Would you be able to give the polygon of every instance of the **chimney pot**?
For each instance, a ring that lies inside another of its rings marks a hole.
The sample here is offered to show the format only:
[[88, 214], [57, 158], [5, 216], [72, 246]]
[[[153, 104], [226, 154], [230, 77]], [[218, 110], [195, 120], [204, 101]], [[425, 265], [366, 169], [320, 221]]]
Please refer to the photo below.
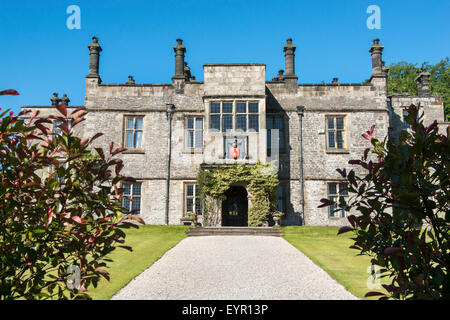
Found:
[[285, 75], [288, 76], [294, 76], [295, 78], [295, 53], [296, 47], [292, 42], [292, 38], [288, 38], [286, 43], [283, 49], [283, 52], [285, 52]]
[[61, 103], [65, 106], [69, 106], [68, 105], [70, 101], [70, 100], [65, 93], [64, 95], [63, 93], [63, 97], [60, 99]]
[[185, 65], [186, 65], [184, 60], [185, 56], [186, 48], [182, 43], [182, 39], [178, 38], [179, 39], [176, 39], [177, 43], [178, 44], [173, 47], [175, 54], [175, 74], [173, 78], [182, 79], [186, 78], [185, 77], [184, 72]]
[[58, 96], [58, 93], [54, 92], [56, 93], [53, 93], [53, 97], [50, 98], [51, 102], [51, 105], [55, 105], [59, 104], [61, 100]]
[[425, 66], [422, 66], [421, 71], [415, 80], [416, 82], [419, 97], [420, 96], [429, 96], [430, 94], [430, 81], [429, 81], [431, 74], [426, 70]]
[[384, 67], [384, 63], [382, 59], [382, 54], [384, 47], [384, 46], [379, 43], [380, 39], [377, 38], [373, 40], [373, 44], [370, 49], [369, 52], [371, 53], [372, 59], [372, 75], [381, 76], [387, 76], [387, 72], [385, 72]]

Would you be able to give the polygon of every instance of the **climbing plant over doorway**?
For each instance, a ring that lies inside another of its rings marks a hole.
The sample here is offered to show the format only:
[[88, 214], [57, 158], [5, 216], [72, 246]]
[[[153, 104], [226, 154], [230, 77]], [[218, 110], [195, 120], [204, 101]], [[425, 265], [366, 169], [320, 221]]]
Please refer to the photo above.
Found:
[[221, 204], [225, 197], [225, 192], [229, 189], [232, 184], [239, 183], [245, 184], [251, 201], [251, 205], [248, 212], [248, 226], [262, 226], [268, 219], [271, 214], [276, 208], [278, 180], [276, 167], [271, 163], [258, 163], [254, 165], [237, 164], [231, 166], [201, 167], [197, 176], [197, 183], [199, 188], [202, 205], [205, 226], [218, 225], [221, 212]]

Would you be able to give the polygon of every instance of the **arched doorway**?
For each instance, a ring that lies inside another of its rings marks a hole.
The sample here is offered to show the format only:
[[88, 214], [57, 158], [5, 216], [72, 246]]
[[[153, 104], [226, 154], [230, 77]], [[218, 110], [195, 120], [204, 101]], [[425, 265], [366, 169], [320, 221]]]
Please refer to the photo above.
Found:
[[245, 188], [241, 186], [231, 186], [225, 193], [226, 199], [222, 203], [222, 226], [248, 226], [248, 203], [247, 192]]

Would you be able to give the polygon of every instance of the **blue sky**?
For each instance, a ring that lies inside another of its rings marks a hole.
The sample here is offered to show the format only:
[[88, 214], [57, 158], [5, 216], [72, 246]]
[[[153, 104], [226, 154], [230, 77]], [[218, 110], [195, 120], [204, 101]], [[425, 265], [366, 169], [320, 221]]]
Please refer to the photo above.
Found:
[[[370, 77], [371, 61], [368, 50], [374, 38], [379, 37], [385, 48], [383, 58], [387, 64], [400, 61], [436, 63], [450, 54], [449, 0], [418, 1], [346, 0], [339, 1], [265, 0], [164, 0], [151, 1], [123, 0], [95, 0], [9, 1], [1, 0], [0, 5], [0, 38], [2, 42], [0, 53], [0, 90], [11, 88], [18, 90], [21, 95], [16, 97], [2, 96], [0, 106], [4, 109], [11, 106], [16, 112], [23, 105], [49, 105], [52, 92], [67, 93], [73, 105], [84, 105], [84, 86], [89, 64], [88, 46], [93, 35], [97, 35], [103, 49], [100, 60], [100, 73], [103, 83], [124, 83], [129, 75], [133, 75], [137, 83], [170, 83], [174, 70], [173, 45], [180, 36], [187, 48], [186, 59], [197, 80], [203, 80], [202, 65], [208, 63], [230, 63], [251, 62], [267, 64], [266, 80], [273, 78], [279, 69], [284, 69], [284, 56], [282, 50], [286, 38], [291, 37], [296, 45], [296, 72], [301, 83], [331, 82], [333, 77], [339, 77], [340, 82], [361, 82]], [[78, 5], [81, 11], [81, 29], [69, 30], [65, 24], [69, 16], [65, 11], [69, 5]], [[366, 23], [370, 15], [365, 11], [369, 5], [378, 5], [381, 11], [381, 29], [368, 29]]]

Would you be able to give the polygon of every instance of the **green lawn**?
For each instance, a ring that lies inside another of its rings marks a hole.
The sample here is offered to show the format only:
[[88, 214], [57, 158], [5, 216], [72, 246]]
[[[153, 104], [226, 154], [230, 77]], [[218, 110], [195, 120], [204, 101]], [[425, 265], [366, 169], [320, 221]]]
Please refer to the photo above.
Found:
[[98, 300], [105, 300], [109, 299], [119, 290], [134, 278], [141, 273], [156, 261], [166, 252], [186, 237], [187, 226], [164, 226], [146, 225], [136, 229], [133, 228], [125, 230], [127, 236], [124, 244], [133, 247], [133, 253], [121, 248], [117, 248], [109, 257], [115, 262], [109, 262], [107, 270], [110, 273], [111, 281], [102, 278], [97, 287], [93, 288], [88, 291], [92, 298]]
[[[379, 289], [367, 289], [367, 280], [370, 275], [366, 269], [371, 265], [369, 256], [357, 256], [358, 250], [347, 248], [354, 243], [351, 239], [352, 233], [345, 233], [337, 236], [338, 227], [319, 227], [297, 226], [282, 227], [283, 238], [301, 251], [325, 271], [333, 278], [343, 285], [346, 289], [358, 297], [364, 299], [364, 295], [369, 291], [376, 291], [385, 292], [383, 288]], [[381, 283], [387, 283], [383, 278]], [[377, 299], [377, 297], [370, 299]]]

